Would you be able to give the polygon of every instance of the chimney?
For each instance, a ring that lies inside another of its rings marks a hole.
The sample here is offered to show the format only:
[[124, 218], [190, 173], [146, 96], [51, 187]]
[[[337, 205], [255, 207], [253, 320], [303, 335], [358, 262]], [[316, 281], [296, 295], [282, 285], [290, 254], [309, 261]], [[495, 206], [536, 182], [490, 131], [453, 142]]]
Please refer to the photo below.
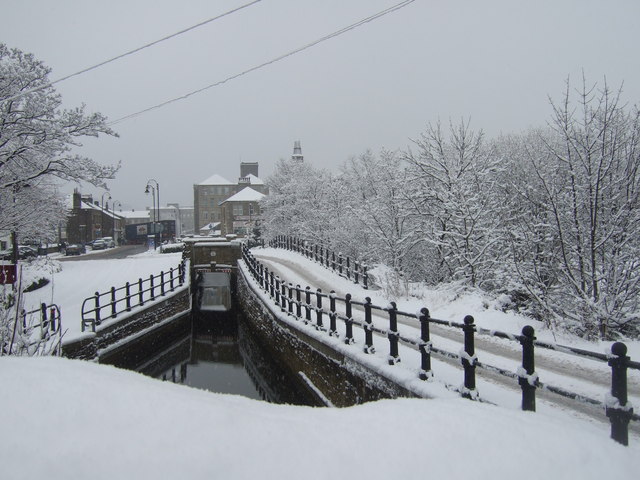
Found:
[[298, 140], [294, 142], [294, 147], [293, 151], [292, 160], [302, 163], [304, 160], [301, 149], [301, 142]]

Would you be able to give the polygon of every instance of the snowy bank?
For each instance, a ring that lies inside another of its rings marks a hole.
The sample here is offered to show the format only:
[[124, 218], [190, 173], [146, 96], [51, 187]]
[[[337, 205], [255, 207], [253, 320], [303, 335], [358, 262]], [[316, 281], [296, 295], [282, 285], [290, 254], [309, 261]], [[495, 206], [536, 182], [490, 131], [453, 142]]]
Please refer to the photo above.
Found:
[[343, 409], [326, 409], [269, 404], [236, 396], [215, 394], [148, 378], [135, 373], [82, 361], [54, 358], [26, 358], [0, 357], [0, 383], [4, 389], [0, 401], [0, 462], [4, 478], [20, 479], [117, 478], [180, 478], [191, 479], [232, 478], [355, 478], [538, 479], [542, 478], [571, 479], [634, 478], [640, 466], [640, 446], [623, 447], [604, 436], [599, 428], [577, 420], [505, 409], [461, 399], [433, 400], [406, 399], [381, 401]]

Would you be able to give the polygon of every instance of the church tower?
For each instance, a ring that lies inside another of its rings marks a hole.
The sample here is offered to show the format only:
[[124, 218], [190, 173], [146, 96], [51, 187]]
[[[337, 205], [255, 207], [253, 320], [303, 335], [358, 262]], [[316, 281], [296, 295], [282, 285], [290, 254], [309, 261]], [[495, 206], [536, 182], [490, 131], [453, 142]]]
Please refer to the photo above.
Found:
[[293, 151], [292, 160], [302, 163], [304, 160], [301, 149], [301, 142], [298, 140], [294, 142], [294, 147]]

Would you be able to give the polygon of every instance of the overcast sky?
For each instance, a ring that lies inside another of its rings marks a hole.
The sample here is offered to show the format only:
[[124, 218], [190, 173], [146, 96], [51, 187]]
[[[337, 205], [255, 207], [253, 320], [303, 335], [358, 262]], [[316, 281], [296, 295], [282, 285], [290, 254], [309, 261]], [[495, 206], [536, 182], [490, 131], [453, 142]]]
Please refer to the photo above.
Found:
[[[550, 116], [548, 97], [561, 98], [567, 76], [579, 82], [584, 71], [589, 81], [606, 81], [615, 88], [624, 82], [624, 99], [631, 104], [640, 103], [639, 0], [592, 1], [588, 0], [417, 0], [409, 6], [286, 59], [199, 94], [115, 125], [120, 138], [87, 139], [81, 152], [104, 164], [123, 162], [117, 177], [110, 185], [112, 197], [128, 207], [143, 208], [152, 203], [144, 191], [148, 178], [160, 182], [162, 201], [193, 205], [193, 185], [217, 173], [235, 182], [241, 161], [260, 163], [260, 177], [269, 177], [278, 159], [291, 156], [294, 141], [300, 139], [306, 163], [335, 169], [351, 156], [370, 150], [406, 149], [430, 122], [469, 119], [473, 128], [484, 130], [489, 137], [543, 125]], [[85, 103], [89, 111], [100, 111], [113, 120], [198, 89], [261, 64], [395, 4], [401, 0], [264, 0], [260, 3], [118, 61], [56, 85], [68, 108]], [[51, 80], [70, 74], [243, 5], [251, 0], [191, 0], [184, 2], [160, 0], [1, 0], [0, 42], [33, 54], [52, 69]]]

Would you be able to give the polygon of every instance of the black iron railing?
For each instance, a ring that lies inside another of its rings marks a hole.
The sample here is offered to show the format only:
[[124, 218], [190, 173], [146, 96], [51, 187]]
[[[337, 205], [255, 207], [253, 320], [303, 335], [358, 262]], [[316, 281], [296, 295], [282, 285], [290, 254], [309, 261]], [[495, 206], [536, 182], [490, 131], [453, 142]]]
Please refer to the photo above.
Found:
[[[243, 259], [252, 276], [261, 288], [266, 291], [280, 309], [293, 317], [349, 344], [354, 344], [354, 324], [364, 330], [363, 351], [368, 354], [375, 353], [373, 332], [388, 338], [388, 365], [400, 364], [399, 344], [415, 349], [420, 352], [419, 379], [426, 380], [432, 377], [431, 354], [460, 361], [464, 372], [463, 387], [447, 386], [467, 398], [479, 399], [476, 388], [475, 371], [479, 368], [516, 380], [522, 389], [522, 410], [535, 411], [535, 393], [539, 388], [577, 401], [602, 407], [611, 423], [611, 438], [628, 446], [628, 426], [630, 421], [640, 421], [640, 416], [634, 414], [627, 397], [627, 369], [640, 370], [640, 363], [631, 361], [627, 354], [627, 348], [622, 342], [615, 343], [608, 355], [576, 348], [536, 341], [533, 327], [525, 326], [520, 335], [479, 328], [475, 325], [473, 316], [467, 315], [461, 323], [436, 319], [431, 317], [426, 307], [415, 313], [398, 311], [395, 301], [384, 307], [373, 305], [367, 296], [363, 302], [355, 301], [349, 293], [340, 299], [333, 290], [328, 295], [319, 289], [312, 291], [309, 286], [304, 288], [287, 282], [268, 269], [252, 255], [248, 248], [243, 247]], [[599, 401], [563, 388], [541, 382], [536, 372], [534, 351], [537, 347], [607, 362], [612, 369], [611, 392], [603, 403]], [[522, 350], [522, 362], [514, 372], [479, 361], [475, 352], [475, 334], [494, 336], [520, 343]], [[430, 324], [437, 324], [460, 329], [463, 334], [463, 347], [457, 354], [433, 345], [430, 336]], [[420, 324], [420, 337], [412, 337], [400, 334], [398, 330], [398, 317], [417, 319]], [[373, 325], [372, 311], [384, 312], [389, 322], [388, 328], [379, 328]], [[362, 312], [357, 320], [353, 315], [353, 306], [358, 306]], [[344, 323], [343, 333], [339, 333], [338, 320]], [[343, 304], [339, 310], [337, 304]]]
[[336, 253], [320, 245], [314, 244], [298, 237], [286, 236], [277, 236], [269, 242], [269, 246], [276, 248], [281, 248], [297, 252], [331, 270], [335, 273], [357, 284], [361, 284], [363, 288], [367, 289], [369, 282], [367, 267], [365, 263], [351, 258], [340, 253]]
[[172, 292], [178, 287], [183, 285], [185, 281], [185, 261], [183, 260], [176, 268], [172, 268], [157, 275], [152, 274], [145, 279], [141, 278], [132, 283], [128, 282], [123, 286], [117, 288], [113, 287], [103, 293], [97, 292], [84, 300], [81, 311], [82, 317], [82, 331], [89, 327], [95, 332], [96, 325], [100, 325], [103, 321], [114, 318], [124, 312], [130, 312], [134, 307], [142, 306], [147, 302], [153, 301], [158, 297], [162, 297], [168, 292]]
[[[29, 355], [45, 354], [60, 355], [61, 351], [62, 326], [60, 308], [55, 304], [48, 305], [42, 302], [40, 308], [29, 311], [22, 310], [16, 320], [11, 336], [11, 340], [7, 351], [9, 355], [14, 354], [19, 355], [25, 353]], [[16, 341], [18, 337], [21, 341]]]

